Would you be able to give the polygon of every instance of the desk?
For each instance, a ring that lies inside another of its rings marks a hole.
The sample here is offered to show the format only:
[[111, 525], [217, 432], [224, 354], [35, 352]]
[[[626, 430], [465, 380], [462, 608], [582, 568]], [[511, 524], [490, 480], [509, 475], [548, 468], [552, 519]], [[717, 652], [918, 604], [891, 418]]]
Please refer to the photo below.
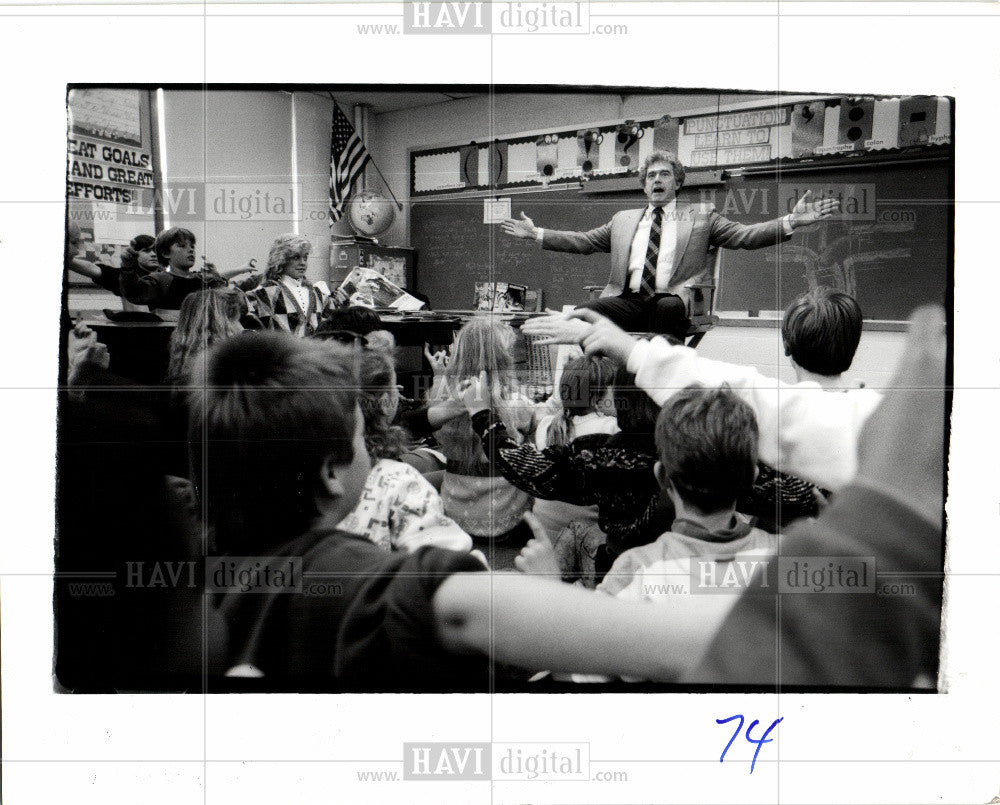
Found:
[[110, 354], [109, 372], [145, 385], [159, 385], [163, 383], [169, 363], [169, 340], [176, 326], [176, 322], [112, 322], [100, 313], [89, 311], [81, 311], [74, 318], [78, 321], [82, 321], [95, 332], [99, 342], [106, 345]]
[[457, 316], [450, 315], [438, 317], [412, 316], [385, 313], [380, 315], [384, 329], [392, 333], [398, 346], [422, 346], [426, 343], [434, 345], [445, 345], [451, 343], [455, 332], [461, 328], [467, 319]]
[[[441, 310], [429, 315], [425, 313], [411, 313], [379, 312], [384, 328], [393, 334], [399, 346], [422, 346], [427, 343], [438, 346], [450, 344], [456, 331], [480, 312], [472, 310]], [[509, 323], [516, 329], [526, 320], [540, 314], [528, 313], [497, 313], [498, 318]]]
[[[75, 311], [74, 320], [81, 320], [95, 332], [99, 341], [107, 346], [111, 357], [110, 372], [146, 385], [162, 384], [169, 362], [169, 340], [177, 323], [170, 321], [153, 323], [143, 322], [111, 322], [99, 311]], [[426, 343], [439, 347], [451, 344], [456, 331], [477, 314], [475, 310], [460, 311], [442, 311], [432, 316], [385, 312], [381, 314], [384, 328], [393, 334], [400, 347], [422, 347]], [[516, 328], [530, 315], [497, 314]], [[419, 362], [420, 372], [430, 374], [421, 350]], [[404, 368], [400, 374], [409, 375], [418, 373]]]

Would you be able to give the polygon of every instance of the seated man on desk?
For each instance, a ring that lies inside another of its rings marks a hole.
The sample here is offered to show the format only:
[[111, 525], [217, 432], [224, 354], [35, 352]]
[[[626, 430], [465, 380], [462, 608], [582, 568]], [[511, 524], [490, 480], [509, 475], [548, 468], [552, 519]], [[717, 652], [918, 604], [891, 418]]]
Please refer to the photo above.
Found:
[[638, 175], [649, 202], [647, 208], [618, 211], [607, 224], [587, 232], [549, 230], [538, 227], [522, 211], [520, 219], [507, 219], [501, 227], [507, 235], [538, 240], [543, 249], [581, 254], [611, 252], [611, 276], [599, 300], [584, 304], [629, 331], [649, 331], [667, 334], [683, 340], [690, 326], [689, 316], [707, 312], [703, 294], [697, 286], [713, 281], [710, 251], [716, 247], [754, 249], [770, 246], [791, 237], [793, 230], [810, 226], [831, 216], [840, 204], [833, 198], [809, 203], [809, 192], [799, 199], [791, 213], [779, 219], [752, 225], [738, 224], [719, 215], [711, 204], [693, 204], [677, 201], [676, 194], [683, 184], [685, 168], [673, 153], [658, 149], [645, 158]]

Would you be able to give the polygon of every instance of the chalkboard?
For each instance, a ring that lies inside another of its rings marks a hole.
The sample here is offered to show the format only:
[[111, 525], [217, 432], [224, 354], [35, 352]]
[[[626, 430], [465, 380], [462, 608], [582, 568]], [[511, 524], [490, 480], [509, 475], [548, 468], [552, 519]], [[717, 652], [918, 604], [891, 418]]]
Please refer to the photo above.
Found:
[[[929, 303], [945, 304], [953, 275], [951, 233], [954, 207], [948, 160], [879, 166], [861, 170], [835, 170], [798, 176], [783, 176], [780, 185], [774, 176], [730, 183], [716, 194], [715, 204], [721, 215], [749, 224], [788, 212], [794, 199], [806, 190], [841, 196], [843, 218], [800, 231], [780, 246], [753, 251], [723, 250], [721, 278], [716, 305], [717, 310], [751, 311], [783, 310], [795, 297], [820, 284], [849, 292], [858, 300], [866, 319], [905, 320], [918, 305]], [[746, 214], [738, 209], [744, 200], [750, 201]]]
[[[755, 223], [785, 214], [790, 198], [807, 189], [842, 195], [848, 220], [833, 221], [798, 233], [781, 246], [752, 251], [724, 250], [717, 309], [750, 312], [781, 310], [812, 283], [847, 289], [858, 298], [867, 319], [905, 319], [915, 306], [927, 302], [944, 302], [951, 275], [950, 224], [953, 208], [948, 161], [924, 161], [783, 175], [780, 185], [773, 174], [731, 180], [725, 185], [681, 190], [683, 201], [713, 201], [720, 214], [743, 223]], [[417, 200], [411, 208], [411, 243], [418, 251], [420, 266], [418, 288], [439, 309], [472, 307], [475, 281], [506, 281], [543, 289], [547, 308], [586, 301], [585, 285], [603, 285], [609, 276], [609, 254], [577, 255], [542, 251], [536, 242], [505, 237], [498, 226], [483, 224], [483, 198]], [[514, 216], [523, 211], [539, 226], [586, 231], [606, 223], [616, 211], [643, 206], [646, 200], [637, 186], [634, 192], [592, 195], [569, 189], [511, 196]]]

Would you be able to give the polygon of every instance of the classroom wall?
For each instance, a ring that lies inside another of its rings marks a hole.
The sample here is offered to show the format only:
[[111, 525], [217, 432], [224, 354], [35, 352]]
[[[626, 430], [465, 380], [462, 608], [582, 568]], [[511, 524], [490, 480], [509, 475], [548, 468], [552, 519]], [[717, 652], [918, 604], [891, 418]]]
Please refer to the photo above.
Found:
[[[699, 355], [712, 359], [754, 366], [763, 374], [791, 383], [795, 383], [795, 376], [788, 359], [784, 355], [780, 327], [751, 327], [727, 326], [723, 324], [716, 327], [706, 334], [698, 348]], [[865, 382], [867, 387], [884, 388], [889, 384], [902, 351], [906, 336], [905, 332], [867, 330], [863, 331], [858, 350], [848, 376]]]
[[[596, 123], [629, 119], [646, 119], [746, 101], [750, 98], [763, 103], [774, 102], [773, 97], [762, 95], [699, 93], [685, 94], [626, 95], [624, 101], [618, 93], [598, 94], [519, 93], [510, 95], [500, 94], [461, 99], [419, 108], [395, 111], [373, 116], [369, 131], [369, 149], [398, 199], [405, 204], [409, 197], [409, 150], [432, 147], [440, 144], [509, 136], [526, 131], [572, 129]], [[409, 245], [408, 215], [399, 215], [391, 228], [380, 239], [388, 245]], [[370, 171], [370, 185], [381, 186], [381, 181]]]
[[[214, 215], [221, 208], [225, 221], [170, 221], [192, 229], [200, 241], [198, 249], [221, 269], [237, 267], [256, 257], [258, 267], [265, 267], [269, 247], [275, 236], [296, 230], [313, 243], [307, 275], [314, 280], [328, 279], [330, 230], [328, 219], [331, 99], [310, 92], [165, 90], [166, 171], [168, 188], [187, 181], [210, 183], [208, 202]], [[295, 179], [301, 219], [275, 214], [275, 203], [263, 204], [262, 195], [286, 198]], [[249, 213], [223, 205], [219, 206], [222, 191], [225, 200], [246, 198], [252, 205]], [[334, 231], [346, 231], [346, 224], [340, 223]], [[293, 149], [293, 107], [294, 111], [295, 145]]]

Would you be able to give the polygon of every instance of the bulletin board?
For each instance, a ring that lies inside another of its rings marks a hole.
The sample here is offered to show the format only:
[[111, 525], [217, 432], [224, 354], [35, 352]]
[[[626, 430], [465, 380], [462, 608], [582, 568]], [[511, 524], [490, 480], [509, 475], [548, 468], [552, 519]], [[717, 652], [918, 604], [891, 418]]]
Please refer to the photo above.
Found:
[[138, 234], [155, 235], [154, 205], [156, 181], [154, 164], [151, 99], [149, 90], [140, 89], [73, 88], [67, 92], [68, 135], [66, 192], [69, 219], [80, 226], [84, 244], [80, 255], [91, 261], [118, 267], [122, 249]]

